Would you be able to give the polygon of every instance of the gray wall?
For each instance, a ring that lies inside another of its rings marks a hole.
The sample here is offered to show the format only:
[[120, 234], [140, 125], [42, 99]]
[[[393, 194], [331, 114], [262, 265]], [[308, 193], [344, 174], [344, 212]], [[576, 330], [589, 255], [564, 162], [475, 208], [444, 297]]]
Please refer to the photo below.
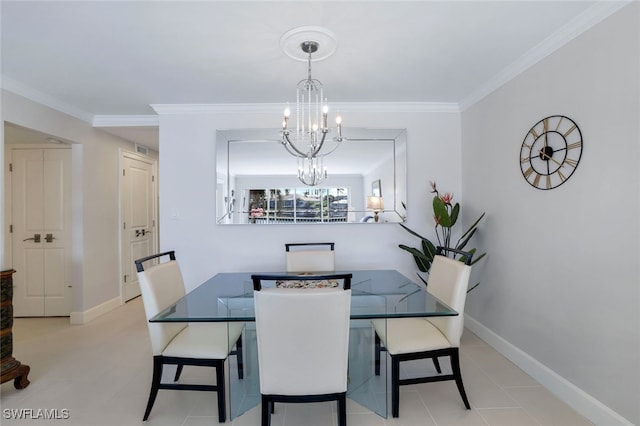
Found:
[[[555, 373], [635, 424], [640, 424], [640, 236], [639, 133], [640, 101], [640, 4], [634, 3], [583, 34], [467, 110], [462, 113], [463, 187], [469, 220], [482, 209], [488, 212], [480, 241], [489, 254], [484, 266], [481, 287], [472, 293], [467, 303], [467, 313], [485, 327]], [[558, 188], [548, 191], [534, 189], [523, 178], [519, 164], [521, 144], [527, 132], [538, 120], [553, 114], [568, 115], [580, 125], [584, 141], [582, 160], [572, 177]]]

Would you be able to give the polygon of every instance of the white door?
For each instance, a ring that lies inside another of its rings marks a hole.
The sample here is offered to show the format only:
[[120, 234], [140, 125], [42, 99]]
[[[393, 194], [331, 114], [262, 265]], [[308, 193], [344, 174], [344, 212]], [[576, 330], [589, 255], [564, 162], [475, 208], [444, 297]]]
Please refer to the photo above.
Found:
[[14, 316], [70, 316], [72, 301], [71, 270], [71, 148], [45, 149], [26, 149], [14, 148], [11, 152], [12, 244], [13, 266], [16, 271], [14, 278]]
[[139, 295], [140, 291], [134, 261], [138, 259], [155, 253], [157, 242], [157, 235], [155, 223], [155, 189], [154, 162], [150, 160], [132, 153], [121, 153], [121, 175], [120, 188], [122, 225], [121, 229], [122, 255], [121, 263], [123, 272], [122, 279], [122, 301], [127, 301]]

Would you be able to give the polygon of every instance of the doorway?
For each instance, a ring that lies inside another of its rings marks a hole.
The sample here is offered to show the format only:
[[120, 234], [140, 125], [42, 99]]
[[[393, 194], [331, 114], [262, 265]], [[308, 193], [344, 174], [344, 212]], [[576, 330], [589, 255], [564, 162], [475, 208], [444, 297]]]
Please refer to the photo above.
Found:
[[13, 278], [14, 288], [13, 308], [15, 317], [42, 316], [70, 316], [73, 298], [71, 267], [72, 263], [71, 236], [71, 147], [67, 145], [33, 145], [31, 146], [13, 146], [6, 151], [9, 159], [8, 175], [10, 192], [11, 220], [10, 230], [12, 263], [16, 272]]
[[157, 207], [156, 198], [157, 190], [156, 173], [157, 165], [155, 160], [132, 152], [120, 151], [120, 209], [121, 225], [120, 230], [121, 252], [121, 294], [122, 302], [128, 301], [140, 295], [140, 290], [134, 260], [156, 253], [158, 247], [157, 216]]

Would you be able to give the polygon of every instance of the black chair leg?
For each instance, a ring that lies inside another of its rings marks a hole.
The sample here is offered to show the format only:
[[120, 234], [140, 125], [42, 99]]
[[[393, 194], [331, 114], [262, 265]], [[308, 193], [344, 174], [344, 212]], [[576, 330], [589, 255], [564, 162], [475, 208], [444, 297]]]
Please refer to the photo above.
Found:
[[270, 424], [271, 411], [273, 406], [273, 402], [270, 401], [269, 398], [264, 395], [262, 395], [261, 414], [261, 426], [269, 426]]
[[457, 386], [465, 406], [467, 409], [471, 409], [463, 384], [462, 380], [460, 367], [459, 360], [459, 348], [452, 348], [451, 357], [451, 362], [452, 370], [455, 380]]
[[216, 373], [217, 398], [218, 406], [218, 410], [219, 422], [223, 424], [226, 420], [226, 404], [225, 389], [224, 366], [224, 360], [218, 360], [215, 365]]
[[238, 339], [236, 343], [236, 356], [238, 372], [238, 376], [241, 381], [244, 377], [243, 372], [243, 353], [242, 334]]
[[400, 361], [396, 357], [392, 356], [391, 358], [392, 366], [391, 365], [392, 373], [392, 382], [391, 386], [392, 392], [392, 417], [396, 418], [399, 417], [399, 409], [400, 373]]
[[154, 356], [153, 361], [153, 372], [152, 383], [149, 397], [147, 405], [144, 414], [143, 421], [147, 420], [149, 416], [157, 396], [161, 381], [162, 374], [163, 368], [163, 362], [161, 356]]
[[183, 369], [184, 365], [180, 364], [177, 366], [176, 373], [174, 378], [174, 382], [177, 382], [179, 379]]
[[378, 376], [380, 375], [380, 364], [381, 354], [380, 356], [381, 348], [381, 342], [380, 338], [376, 332], [374, 330], [374, 338], [375, 348], [374, 352], [375, 354], [374, 363], [375, 375]]
[[338, 421], [337, 425], [340, 426], [345, 426], [347, 425], [346, 420], [346, 394], [341, 394], [338, 398], [338, 417], [337, 421]]
[[439, 362], [439, 361], [437, 357], [433, 357], [432, 359], [434, 366], [436, 369], [437, 373], [441, 374], [442, 372]]

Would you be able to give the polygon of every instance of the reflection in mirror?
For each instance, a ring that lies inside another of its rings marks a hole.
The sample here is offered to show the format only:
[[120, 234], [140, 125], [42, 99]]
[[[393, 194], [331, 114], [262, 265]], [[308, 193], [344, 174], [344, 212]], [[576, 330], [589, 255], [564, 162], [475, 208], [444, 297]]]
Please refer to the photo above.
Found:
[[[406, 129], [373, 129], [351, 128], [342, 130], [346, 139], [337, 150], [323, 159], [329, 177], [319, 186], [307, 186], [298, 180], [297, 159], [289, 154], [281, 145], [279, 129], [253, 129], [219, 130], [216, 137], [217, 211], [217, 223], [224, 224], [341, 223], [374, 223], [375, 211], [380, 222], [401, 222], [405, 221], [406, 185]], [[384, 205], [373, 210], [370, 200], [372, 196], [381, 197]]]

